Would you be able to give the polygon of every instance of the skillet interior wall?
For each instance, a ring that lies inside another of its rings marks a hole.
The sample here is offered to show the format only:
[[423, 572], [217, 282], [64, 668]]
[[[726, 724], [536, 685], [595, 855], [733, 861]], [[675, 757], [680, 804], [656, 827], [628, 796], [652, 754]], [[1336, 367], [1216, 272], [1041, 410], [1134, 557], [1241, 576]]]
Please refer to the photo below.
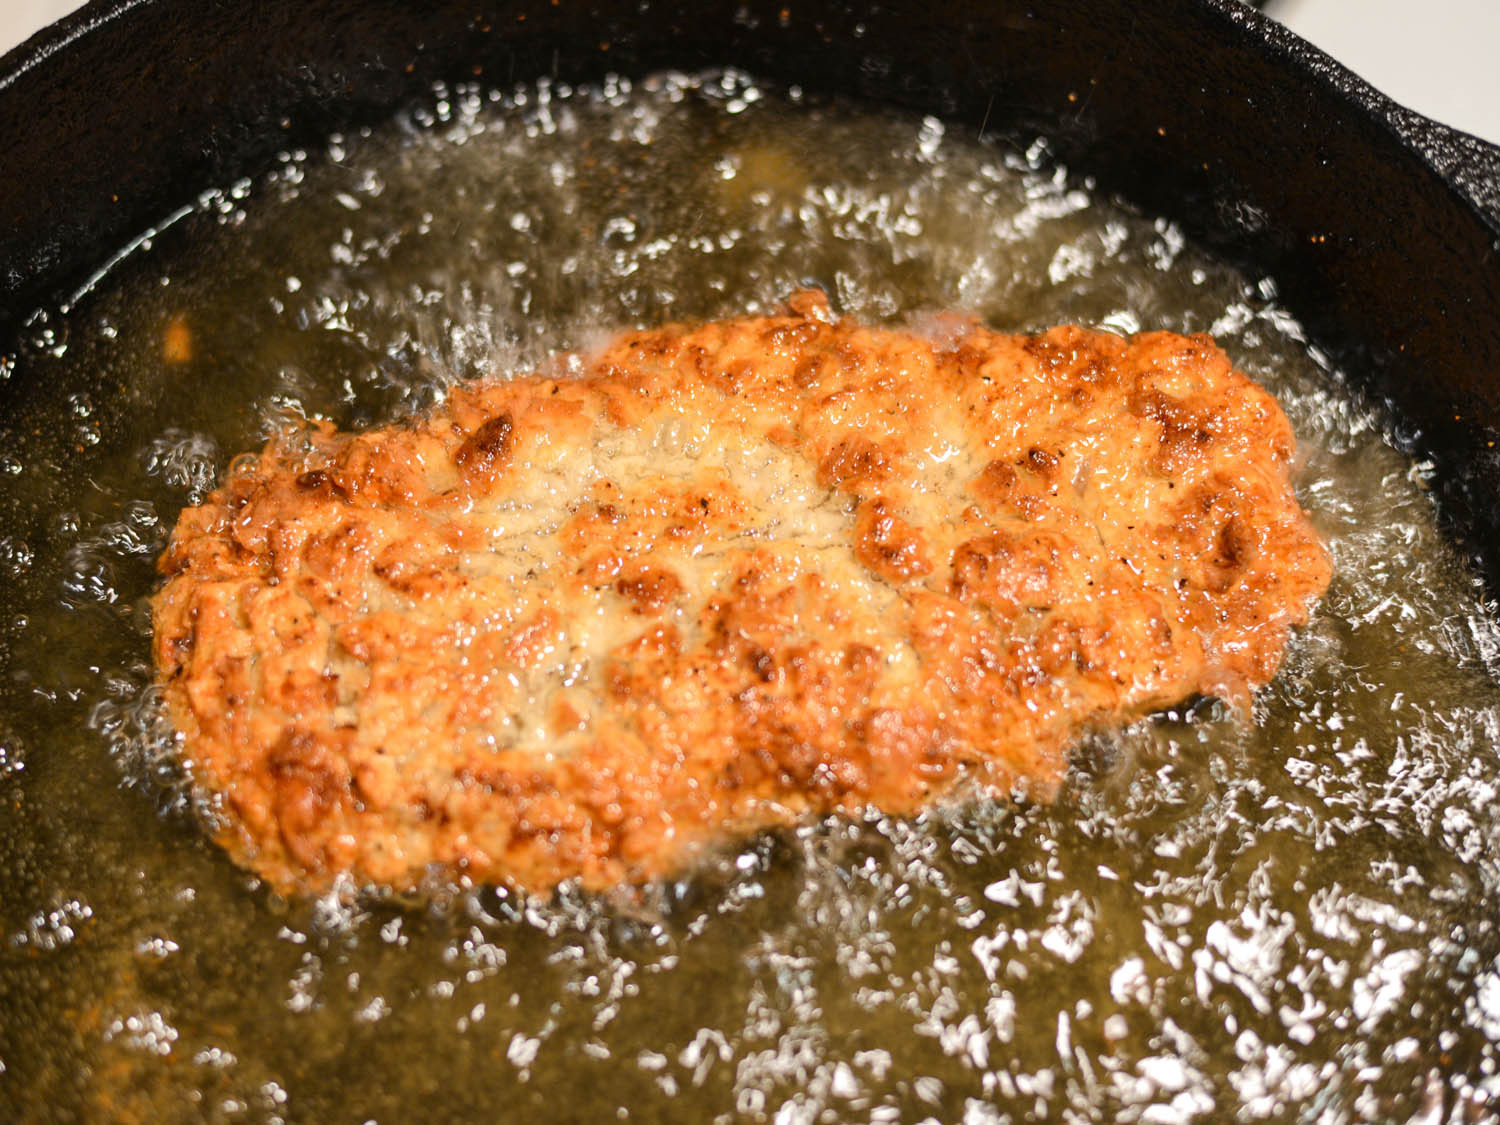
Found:
[[1474, 202], [1450, 182], [1465, 177], [1472, 195], [1500, 182], [1496, 152], [1412, 119], [1314, 50], [1232, 0], [1169, 0], [1149, 5], [1083, 0], [865, 4], [759, 2], [705, 5], [669, 0], [602, 6], [555, 0], [504, 5], [376, 0], [204, 5], [193, 0], [100, 0], [9, 57], [0, 78], [0, 147], [25, 174], [0, 179], [0, 340], [11, 335], [27, 312], [78, 285], [119, 245], [203, 189], [264, 168], [277, 150], [384, 116], [439, 78], [511, 82], [549, 74], [579, 81], [608, 72], [731, 64], [785, 82], [902, 105], [990, 135], [1049, 136], [1062, 160], [1150, 211], [1165, 214], [1234, 263], [1278, 279], [1285, 302], [1340, 364], [1371, 376], [1375, 392], [1394, 400], [1407, 445], [1437, 460], [1444, 514], [1495, 590], [1500, 584], [1500, 507], [1492, 503], [1500, 482], [1500, 197]]

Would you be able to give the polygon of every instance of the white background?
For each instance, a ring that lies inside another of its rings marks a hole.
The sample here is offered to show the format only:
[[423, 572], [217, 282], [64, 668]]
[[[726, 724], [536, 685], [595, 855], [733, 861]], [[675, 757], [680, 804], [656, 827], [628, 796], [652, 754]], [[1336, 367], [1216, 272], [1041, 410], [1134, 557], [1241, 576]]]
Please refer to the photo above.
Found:
[[[1271, 0], [1267, 11], [1396, 100], [1426, 115], [1500, 143], [1500, 21], [1500, 0]], [[37, 30], [79, 5], [73, 0], [0, 0], [0, 52], [9, 50]]]

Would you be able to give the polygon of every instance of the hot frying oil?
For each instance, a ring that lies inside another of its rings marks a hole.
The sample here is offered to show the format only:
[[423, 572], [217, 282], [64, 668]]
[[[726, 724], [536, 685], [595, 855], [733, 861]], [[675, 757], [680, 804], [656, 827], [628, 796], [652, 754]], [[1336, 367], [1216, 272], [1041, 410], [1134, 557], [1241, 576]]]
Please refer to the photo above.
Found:
[[[0, 1101], [15, 1117], [270, 1120], [1023, 1120], [1402, 1120], [1498, 1095], [1500, 633], [1493, 608], [1436, 530], [1423, 467], [1392, 449], [1381, 418], [1309, 344], [1273, 292], [1188, 246], [1177, 228], [1118, 207], [1048, 163], [1045, 147], [982, 143], [943, 124], [810, 100], [721, 73], [512, 90], [445, 89], [389, 126], [286, 155], [269, 175], [210, 193], [145, 240], [67, 309], [38, 314], [3, 369], [12, 403], [0, 456], [5, 673], [0, 694]], [[412, 902], [353, 896], [285, 903], [256, 886], [211, 844], [151, 685], [148, 606], [157, 556], [180, 510], [211, 491], [233, 456], [310, 416], [370, 427], [430, 408], [458, 380], [518, 370], [626, 326], [766, 312], [804, 285], [824, 287], [841, 313], [906, 324], [955, 308], [1008, 331], [1072, 321], [1113, 329], [1211, 332], [1240, 368], [1276, 393], [1299, 435], [1298, 490], [1335, 557], [1335, 584], [1247, 715], [1208, 700], [1082, 745], [1059, 804], [984, 804], [910, 820], [829, 821], [747, 841], [675, 884], [612, 900], [436, 886]]]

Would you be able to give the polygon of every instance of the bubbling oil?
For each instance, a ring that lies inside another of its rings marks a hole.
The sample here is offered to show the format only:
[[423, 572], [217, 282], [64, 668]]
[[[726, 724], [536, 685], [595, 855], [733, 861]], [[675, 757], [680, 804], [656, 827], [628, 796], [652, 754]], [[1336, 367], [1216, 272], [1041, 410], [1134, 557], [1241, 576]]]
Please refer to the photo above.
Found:
[[[10, 383], [0, 483], [6, 676], [0, 686], [0, 1104], [30, 1118], [741, 1120], [786, 1122], [1046, 1119], [1139, 1121], [1467, 1119], [1499, 1096], [1500, 635], [1495, 610], [1436, 529], [1423, 466], [1393, 449], [1382, 418], [1308, 342], [1267, 281], [1249, 280], [1190, 246], [1176, 228], [1111, 203], [1049, 162], [1045, 145], [985, 144], [927, 120], [810, 100], [730, 72], [512, 89], [444, 88], [385, 128], [332, 138], [320, 152], [286, 152], [270, 174], [203, 195], [64, 309], [38, 313], [0, 372]], [[1336, 559], [1335, 584], [1248, 715], [1203, 701], [1085, 744], [1057, 805], [985, 803], [911, 819], [830, 820], [745, 841], [676, 882], [617, 897], [529, 899], [499, 889], [435, 886], [412, 902], [340, 892], [313, 902], [282, 902], [216, 851], [151, 684], [148, 605], [155, 559], [180, 509], [204, 498], [235, 455], [309, 416], [366, 427], [430, 408], [458, 380], [517, 370], [625, 326], [765, 312], [803, 285], [826, 288], [840, 312], [888, 323], [960, 308], [1005, 331], [1072, 321], [1119, 330], [1207, 331], [1282, 403], [1299, 435], [1298, 490]]]

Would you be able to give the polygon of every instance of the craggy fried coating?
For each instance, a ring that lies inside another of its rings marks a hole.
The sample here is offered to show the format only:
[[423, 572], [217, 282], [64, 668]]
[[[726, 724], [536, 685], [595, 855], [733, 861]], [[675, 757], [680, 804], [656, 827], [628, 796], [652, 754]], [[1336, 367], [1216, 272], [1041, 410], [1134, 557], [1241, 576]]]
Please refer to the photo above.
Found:
[[222, 843], [236, 860], [284, 891], [322, 891], [340, 876], [404, 889], [437, 872], [545, 890], [566, 879], [594, 889], [672, 875], [702, 846], [827, 810], [914, 813], [952, 792], [1054, 794], [1077, 736], [1204, 693], [1238, 700], [1274, 675], [1285, 641], [1330, 580], [1329, 560], [1287, 482], [1294, 441], [1285, 415], [1206, 338], [1150, 332], [1130, 340], [1069, 326], [1021, 338], [950, 320], [929, 336], [835, 319], [820, 292], [795, 295], [786, 314], [623, 334], [574, 376], [493, 379], [458, 388], [430, 416], [356, 435], [319, 424], [242, 461], [206, 503], [184, 512], [159, 566], [166, 580], [154, 601], [155, 665], [196, 782], [222, 800]]

